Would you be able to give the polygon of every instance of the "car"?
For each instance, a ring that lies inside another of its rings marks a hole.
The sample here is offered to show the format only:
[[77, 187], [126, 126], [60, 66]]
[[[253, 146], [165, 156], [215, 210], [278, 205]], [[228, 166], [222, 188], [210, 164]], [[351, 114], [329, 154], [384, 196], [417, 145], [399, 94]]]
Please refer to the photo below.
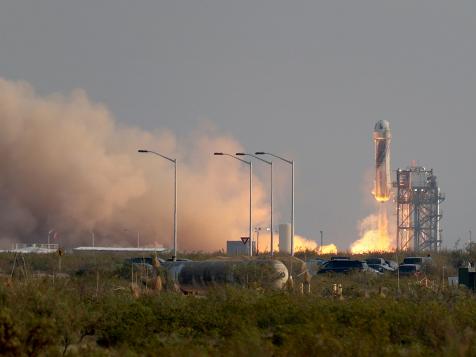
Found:
[[406, 265], [417, 265], [418, 267], [418, 271], [426, 272], [427, 271], [429, 266], [431, 265], [432, 261], [430, 256], [424, 257], [420, 256], [417, 256], [413, 257], [405, 257], [401, 265], [399, 266]]
[[368, 263], [366, 264], [378, 264], [382, 265], [386, 264], [385, 259], [381, 258], [377, 258], [373, 257], [374, 258], [368, 258], [364, 260]]
[[396, 261], [385, 259], [385, 261], [389, 267], [393, 269], [394, 271], [398, 269], [399, 265]]
[[394, 269], [390, 268], [387, 264], [367, 264], [369, 267], [375, 270], [376, 270], [381, 273], [392, 272], [394, 272]]
[[384, 258], [367, 258], [365, 262], [369, 265], [368, 266], [382, 273], [386, 272], [390, 272], [395, 270], [395, 268], [391, 267]]
[[331, 260], [350, 260], [350, 257], [342, 256], [334, 256], [329, 259]]
[[305, 262], [308, 264], [315, 264], [321, 266], [328, 262], [328, 260], [324, 259], [317, 258], [315, 259], [309, 259]]
[[327, 273], [347, 273], [356, 271], [360, 272], [364, 272], [379, 273], [379, 272], [371, 268], [364, 262], [359, 260], [341, 259], [336, 259], [328, 261], [325, 265], [324, 263], [323, 267], [316, 273], [320, 274]]
[[308, 259], [306, 262], [306, 264], [311, 275], [315, 275], [320, 268], [328, 262], [328, 260], [322, 259], [316, 258], [318, 259]]
[[419, 274], [421, 270], [421, 266], [417, 264], [401, 264], [398, 269], [398, 272], [400, 276], [406, 276], [415, 275]]
[[405, 257], [402, 264], [415, 264], [422, 265], [431, 263], [431, 257], [427, 256], [429, 257]]

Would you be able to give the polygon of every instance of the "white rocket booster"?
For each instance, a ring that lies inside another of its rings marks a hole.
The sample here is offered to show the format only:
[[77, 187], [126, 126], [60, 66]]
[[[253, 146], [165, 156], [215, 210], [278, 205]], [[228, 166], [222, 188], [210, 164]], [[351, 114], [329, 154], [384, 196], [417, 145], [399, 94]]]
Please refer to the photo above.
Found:
[[374, 194], [375, 199], [380, 202], [387, 202], [390, 198], [391, 189], [390, 168], [390, 146], [391, 136], [389, 122], [385, 120], [380, 120], [375, 125], [373, 136], [375, 147], [375, 162], [376, 166]]

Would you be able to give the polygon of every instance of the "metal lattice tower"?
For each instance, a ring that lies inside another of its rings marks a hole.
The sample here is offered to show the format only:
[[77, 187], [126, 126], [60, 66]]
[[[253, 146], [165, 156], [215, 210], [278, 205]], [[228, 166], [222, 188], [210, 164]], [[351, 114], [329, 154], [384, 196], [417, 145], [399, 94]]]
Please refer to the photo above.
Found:
[[397, 195], [396, 199], [397, 207], [397, 250], [432, 251], [437, 251], [441, 245], [441, 236], [440, 221], [442, 217], [440, 208], [440, 204], [445, 198], [437, 184], [436, 176], [433, 175], [433, 170], [429, 170], [422, 167], [412, 167], [405, 170], [397, 169], [397, 180], [394, 185], [397, 189]]

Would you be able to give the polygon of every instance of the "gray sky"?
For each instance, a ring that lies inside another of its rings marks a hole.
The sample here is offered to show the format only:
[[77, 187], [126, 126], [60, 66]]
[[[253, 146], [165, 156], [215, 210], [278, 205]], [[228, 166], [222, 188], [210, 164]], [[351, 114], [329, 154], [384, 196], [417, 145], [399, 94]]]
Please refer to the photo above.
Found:
[[[434, 170], [448, 199], [443, 205], [444, 245], [452, 246], [459, 236], [467, 240], [467, 231], [472, 227], [475, 231], [476, 195], [474, 135], [476, 131], [476, 3], [472, 1], [403, 1], [133, 1], [113, 0], [95, 1], [7, 0], [0, 3], [0, 76], [10, 80], [28, 80], [42, 95], [54, 92], [68, 93], [75, 88], [84, 88], [93, 100], [105, 103], [121, 122], [147, 129], [168, 128], [180, 135], [191, 133], [204, 118], [215, 124], [220, 131], [233, 136], [251, 151], [267, 149], [296, 159], [296, 233], [317, 239], [320, 228], [326, 232], [326, 240], [345, 248], [357, 238], [357, 223], [374, 210], [366, 178], [372, 167], [373, 149], [371, 134], [374, 123], [381, 119], [389, 120], [392, 128], [392, 168], [405, 167], [413, 160]], [[278, 201], [281, 216], [287, 215], [287, 207], [282, 199]], [[282, 175], [286, 174], [284, 166], [276, 170]]]

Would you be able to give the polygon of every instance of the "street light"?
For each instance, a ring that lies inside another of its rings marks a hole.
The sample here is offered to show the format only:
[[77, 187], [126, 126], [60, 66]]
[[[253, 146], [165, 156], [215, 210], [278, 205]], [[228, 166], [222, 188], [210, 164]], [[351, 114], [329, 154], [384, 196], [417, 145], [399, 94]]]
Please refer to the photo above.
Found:
[[50, 249], [50, 237], [53, 236], [53, 238], [56, 234], [56, 231], [53, 229], [52, 229], [48, 232], [47, 245], [47, 249]]
[[272, 161], [269, 161], [259, 157], [252, 154], [244, 153], [236, 153], [237, 156], [247, 156], [252, 157], [261, 161], [269, 165], [270, 167], [270, 218], [271, 246], [271, 256], [275, 255], [274, 254], [274, 250], [273, 223], [273, 165]]
[[289, 160], [280, 156], [271, 153], [265, 152], [255, 152], [255, 155], [268, 155], [274, 157], [283, 161], [291, 165], [292, 170], [291, 195], [291, 202], [292, 200], [291, 207], [291, 256], [294, 256], [294, 234], [295, 230], [294, 221], [294, 160]]
[[228, 156], [249, 165], [249, 256], [252, 256], [252, 202], [252, 163], [251, 161], [247, 161], [230, 154], [221, 152], [215, 152], [214, 155], [217, 156]]
[[154, 151], [149, 150], [139, 149], [138, 152], [141, 153], [148, 153], [156, 155], [169, 161], [173, 163], [174, 165], [174, 225], [173, 246], [173, 253], [172, 260], [176, 262], [177, 252], [177, 160], [168, 157]]

